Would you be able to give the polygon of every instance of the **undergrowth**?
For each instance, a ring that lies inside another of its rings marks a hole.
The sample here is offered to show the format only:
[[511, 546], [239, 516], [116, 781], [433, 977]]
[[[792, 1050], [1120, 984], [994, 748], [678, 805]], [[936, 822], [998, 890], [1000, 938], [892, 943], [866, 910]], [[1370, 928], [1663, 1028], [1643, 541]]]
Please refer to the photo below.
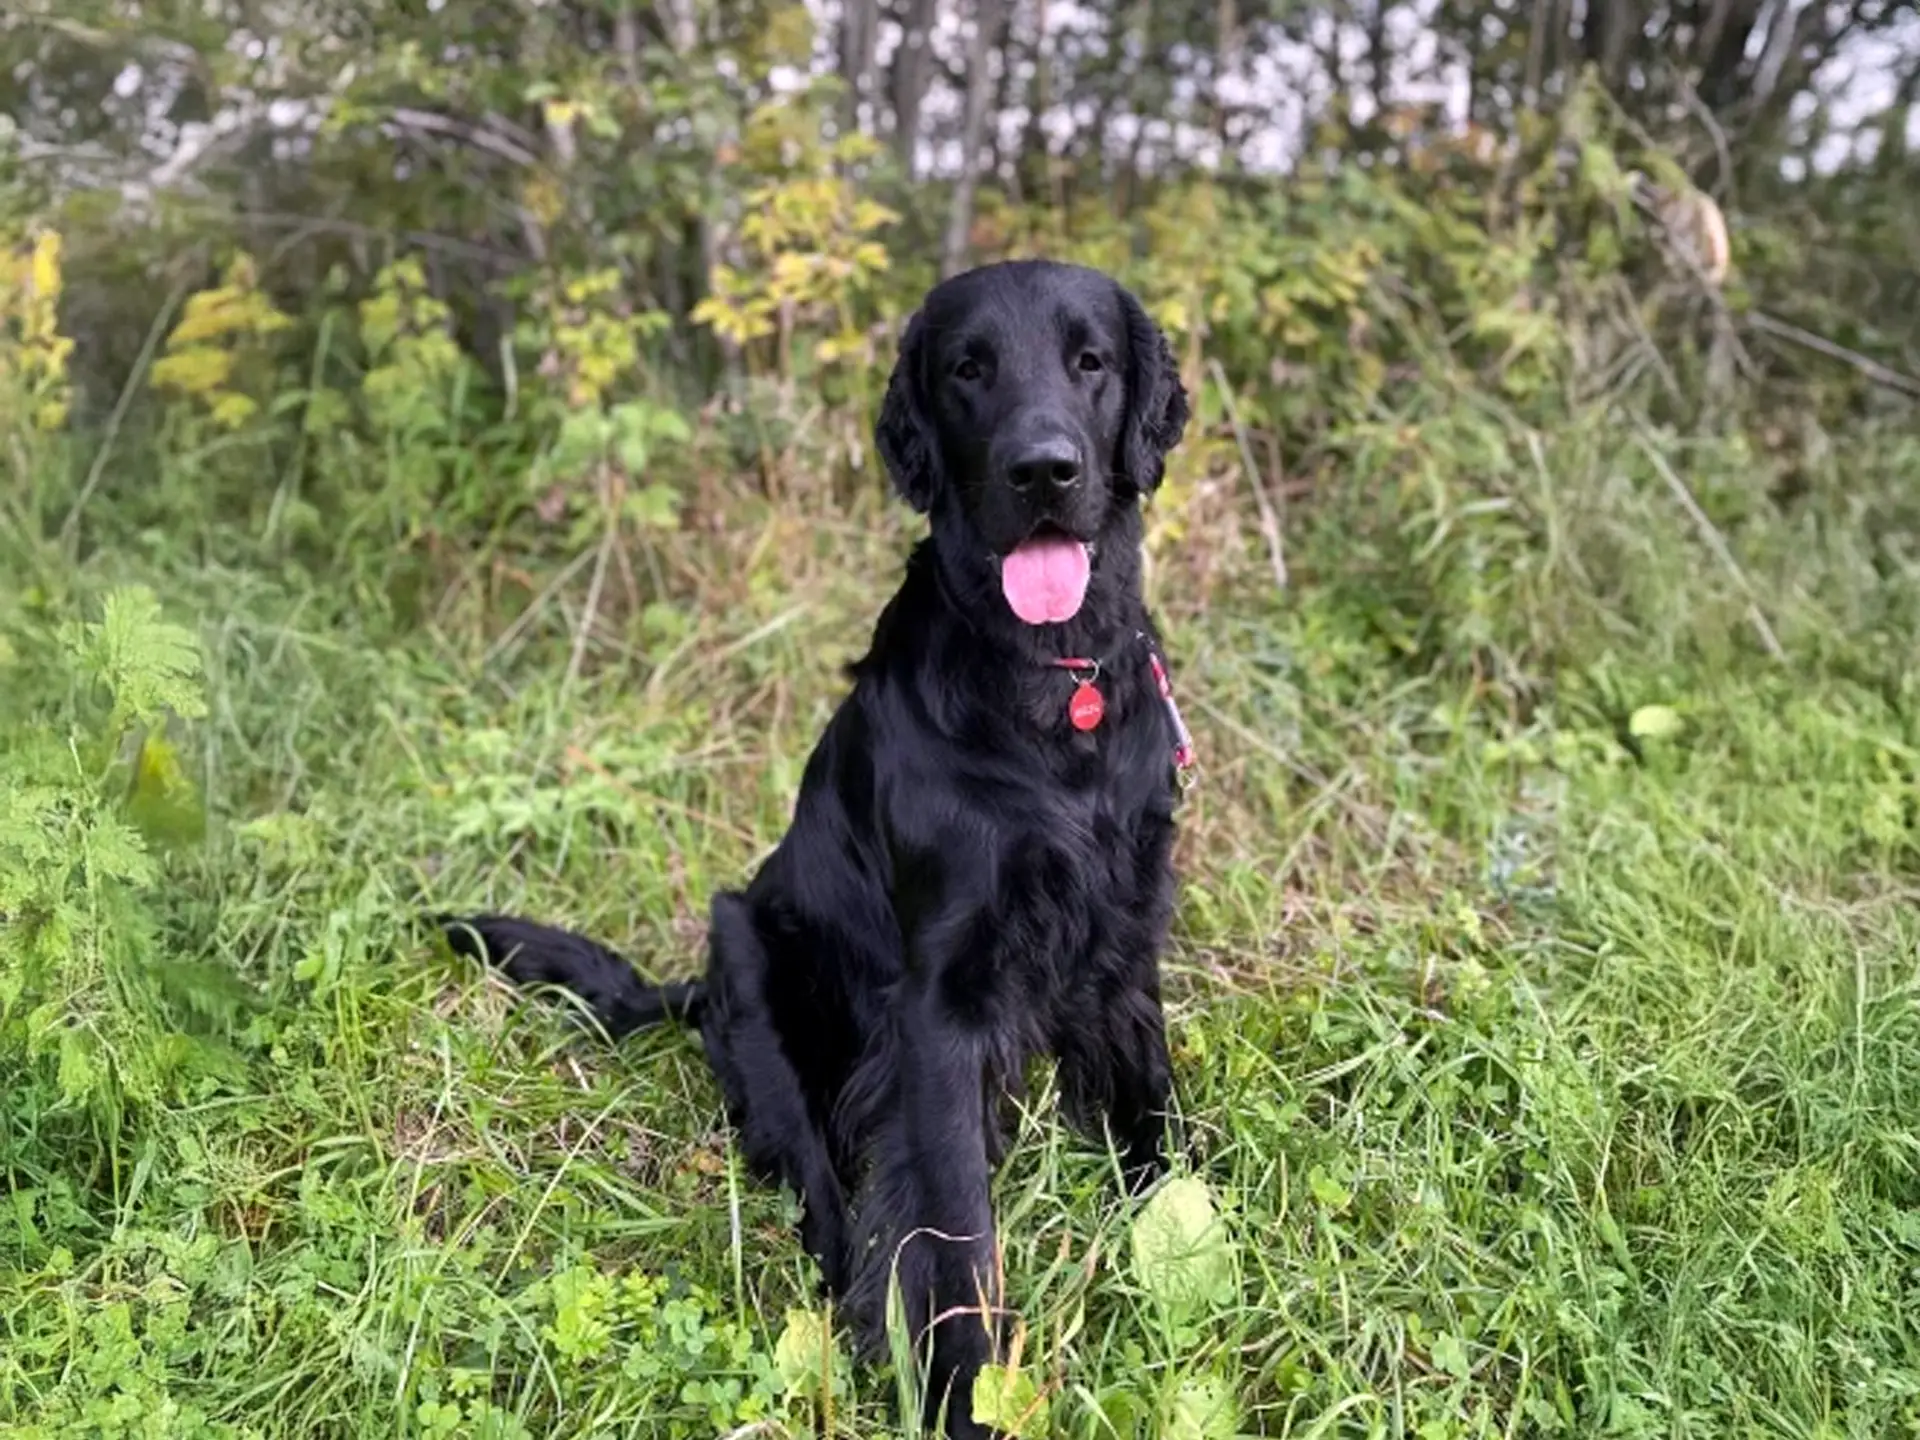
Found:
[[[1182, 903], [1170, 973], [1178, 1094], [1200, 1181], [1152, 1211], [1118, 1200], [1109, 1159], [1061, 1133], [1042, 1085], [995, 1191], [1022, 1342], [977, 1403], [1035, 1435], [1888, 1435], [1920, 1428], [1920, 1361], [1908, 1297], [1920, 1249], [1920, 1014], [1915, 1005], [1914, 576], [1856, 516], [1914, 483], [1910, 441], [1866, 433], [1792, 505], [1754, 507], [1738, 524], [1739, 574], [1716, 563], [1646, 457], [1599, 412], [1559, 428], [1401, 416], [1397, 444], [1357, 433], [1338, 489], [1292, 516], [1290, 587], [1278, 590], [1253, 539], [1211, 557], [1204, 603], [1180, 548], [1160, 557], [1153, 581], [1205, 767], [1184, 811]], [[657, 976], [695, 967], [705, 895], [740, 878], [782, 825], [800, 762], [910, 538], [891, 509], [824, 521], [736, 496], [729, 525], [684, 547], [691, 591], [670, 633], [644, 609], [603, 620], [583, 668], [560, 597], [527, 614], [509, 644], [484, 602], [482, 561], [459, 562], [425, 625], [264, 563], [219, 570], [175, 550], [106, 550], [7, 613], [0, 1165], [5, 1175], [0, 1416], [20, 1434], [727, 1434], [757, 1423], [894, 1434], [889, 1379], [853, 1367], [789, 1232], [792, 1202], [741, 1177], [695, 1046], [666, 1031], [610, 1051], [431, 950], [407, 918], [424, 903], [522, 905], [619, 938]], [[1738, 477], [1737, 448], [1664, 445], [1701, 492]], [[1479, 500], [1455, 501], [1464, 456]]]
[[[1178, 194], [1147, 217], [1153, 257], [1134, 266], [1119, 227], [1009, 239], [1127, 265], [1181, 343], [1197, 419], [1150, 517], [1148, 578], [1202, 766], [1181, 814], [1179, 911], [1167, 971], [1177, 1096], [1190, 1162], [1144, 1201], [1121, 1199], [1111, 1158], [1062, 1132], [1042, 1069], [995, 1190], [1016, 1338], [967, 1403], [1015, 1434], [1088, 1437], [1920, 1436], [1920, 992], [1920, 554], [1913, 547], [1920, 460], [1908, 413], [1837, 402], [1817, 445], [1779, 436], [1762, 390], [1693, 403], [1699, 358], [1642, 334], [1593, 384], [1588, 279], [1527, 215], [1616, 201], [1621, 168], [1578, 134], [1580, 166], [1525, 170], [1512, 231], [1476, 232], [1463, 202], [1351, 173], [1261, 198]], [[854, 190], [788, 178], [780, 206], [827, 205], [819, 234], [768, 236], [767, 273], [793, 277], [787, 242], [847, 251], [804, 274], [858, 280], [794, 298], [736, 273], [715, 313], [748, 347], [739, 391], [694, 416], [645, 378], [660, 316], [623, 308], [610, 271], [558, 277], [527, 321], [524, 389], [501, 401], [404, 258], [319, 317], [282, 315], [243, 256], [154, 327], [153, 401], [100, 430], [69, 427], [57, 236], [12, 253], [0, 432], [0, 1429], [17, 1436], [900, 1435], [912, 1366], [856, 1366], [793, 1236], [793, 1200], [742, 1175], [697, 1045], [671, 1028], [611, 1048], [432, 946], [413, 918], [429, 907], [521, 909], [612, 938], [657, 979], [698, 967], [707, 896], [742, 879], [783, 828], [805, 758], [914, 536], [862, 453], [875, 369], [858, 351], [884, 266]], [[775, 300], [815, 329], [756, 370]], [[1663, 368], [1665, 393], [1618, 378]]]

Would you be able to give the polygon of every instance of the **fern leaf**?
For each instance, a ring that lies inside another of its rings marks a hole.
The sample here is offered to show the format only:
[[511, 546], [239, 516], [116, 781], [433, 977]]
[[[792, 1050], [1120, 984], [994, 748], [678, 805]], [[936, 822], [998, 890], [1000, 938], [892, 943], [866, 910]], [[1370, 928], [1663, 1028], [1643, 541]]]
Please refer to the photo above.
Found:
[[102, 619], [69, 632], [69, 641], [83, 670], [107, 686], [114, 696], [114, 729], [130, 723], [150, 724], [163, 718], [168, 710], [183, 718], [198, 718], [208, 713], [201, 686], [202, 660], [196, 638], [190, 630], [166, 621], [152, 591], [142, 585], [115, 590], [106, 597]]

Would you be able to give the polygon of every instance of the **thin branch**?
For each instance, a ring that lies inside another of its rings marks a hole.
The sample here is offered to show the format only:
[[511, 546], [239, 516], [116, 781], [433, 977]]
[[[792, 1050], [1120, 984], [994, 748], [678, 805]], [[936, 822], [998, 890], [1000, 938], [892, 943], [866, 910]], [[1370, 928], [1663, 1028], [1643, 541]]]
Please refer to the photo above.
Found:
[[1734, 169], [1729, 141], [1717, 118], [1683, 74], [1678, 79], [1683, 102], [1700, 122], [1714, 147], [1719, 175], [1719, 189], [1722, 196], [1732, 196], [1734, 183]]
[[81, 514], [100, 484], [132, 401], [146, 377], [154, 354], [169, 329], [174, 314], [189, 288], [185, 279], [173, 287], [151, 325], [108, 419], [105, 431], [80, 491], [62, 525], [60, 539], [70, 561], [75, 558]]
[[1640, 422], [1632, 421], [1636, 440], [1677, 501], [1688, 514], [1703, 540], [1747, 597], [1749, 618], [1766, 650], [1778, 662], [1788, 664], [1787, 655], [1760, 606], [1755, 588], [1733, 554], [1723, 535], [1700, 506], [1685, 483], [1666, 460]]
[[1254, 494], [1260, 517], [1260, 526], [1267, 543], [1270, 559], [1278, 587], [1283, 591], [1288, 588], [1289, 577], [1279, 516], [1266, 491], [1235, 401], [1231, 386], [1218, 359], [1209, 357], [1208, 368], [1222, 396], [1224, 407], [1235, 436], [1245, 473]]
[[1748, 312], [1746, 319], [1753, 328], [1850, 365], [1875, 382], [1910, 396], [1920, 397], [1920, 379], [1896, 370], [1836, 342], [1762, 312]]
[[538, 168], [542, 162], [531, 150], [489, 127], [471, 123], [431, 111], [400, 107], [389, 113], [392, 122], [404, 129], [453, 139], [524, 168]]

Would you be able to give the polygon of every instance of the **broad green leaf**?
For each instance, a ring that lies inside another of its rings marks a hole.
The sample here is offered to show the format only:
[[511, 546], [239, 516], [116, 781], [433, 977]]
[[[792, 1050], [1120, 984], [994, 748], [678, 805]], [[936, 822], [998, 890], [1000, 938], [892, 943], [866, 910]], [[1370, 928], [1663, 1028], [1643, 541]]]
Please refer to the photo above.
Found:
[[198, 840], [205, 832], [205, 816], [194, 785], [185, 772], [176, 750], [164, 735], [155, 733], [145, 736], [137, 758], [133, 785], [128, 800], [128, 813], [145, 837], [156, 842]]
[[1232, 1440], [1238, 1431], [1239, 1417], [1233, 1389], [1225, 1380], [1210, 1375], [1182, 1380], [1169, 1405], [1166, 1423], [1160, 1433], [1164, 1440]]
[[988, 1425], [1017, 1439], [1047, 1435], [1048, 1401], [1039, 1393], [1031, 1376], [1024, 1371], [989, 1363], [976, 1374], [971, 1393], [972, 1418], [976, 1423]]
[[823, 1368], [830, 1364], [830, 1339], [824, 1317], [817, 1311], [790, 1308], [786, 1313], [785, 1324], [775, 1346], [774, 1357], [775, 1367], [784, 1393], [801, 1395], [818, 1393], [823, 1377]]
[[1205, 1182], [1196, 1177], [1178, 1177], [1167, 1182], [1142, 1209], [1132, 1227], [1133, 1264], [1138, 1282], [1160, 1304], [1172, 1312], [1184, 1312], [1204, 1305], [1230, 1303], [1235, 1293], [1233, 1244]]

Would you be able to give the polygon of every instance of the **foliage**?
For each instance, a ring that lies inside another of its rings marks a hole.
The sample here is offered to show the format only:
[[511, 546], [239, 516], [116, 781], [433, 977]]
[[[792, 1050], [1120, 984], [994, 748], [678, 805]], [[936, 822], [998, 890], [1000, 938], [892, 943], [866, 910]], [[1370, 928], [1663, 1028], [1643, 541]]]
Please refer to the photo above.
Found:
[[750, 269], [716, 264], [711, 277], [712, 291], [689, 316], [737, 346], [776, 338], [775, 363], [781, 376], [794, 375], [793, 337], [817, 327], [825, 332], [812, 348], [812, 361], [825, 368], [850, 359], [873, 361], [872, 348], [863, 343], [860, 303], [889, 268], [890, 256], [876, 236], [900, 216], [861, 191], [845, 172], [876, 154], [875, 144], [857, 133], [824, 145], [812, 131], [810, 114], [791, 105], [775, 104], [748, 118], [746, 163], [762, 162], [777, 176], [745, 190], [741, 240], [750, 258]]
[[[167, 998], [188, 976], [167, 976], [149, 893], [160, 878], [151, 842], [190, 837], [197, 827], [196, 800], [166, 726], [170, 718], [193, 719], [206, 714], [194, 635], [164, 620], [152, 592], [134, 587], [107, 595], [102, 620], [63, 629], [60, 650], [79, 690], [61, 728], [49, 717], [26, 716], [0, 770], [0, 967], [0, 1041], [22, 1048], [27, 1060], [53, 1063], [61, 1103], [116, 1118], [128, 1101], [157, 1101], [200, 1058], [187, 1036], [165, 1024]], [[88, 690], [97, 688], [110, 698], [103, 717]], [[32, 636], [21, 636], [9, 650], [32, 646]]]
[[22, 406], [22, 414], [0, 411], [0, 429], [11, 429], [24, 420], [40, 430], [58, 430], [65, 424], [69, 406], [66, 367], [75, 342], [59, 330], [58, 315], [62, 284], [62, 236], [55, 230], [41, 229], [13, 253], [0, 252], [0, 375], [0, 395], [7, 404]]
[[259, 288], [257, 269], [250, 255], [238, 254], [229, 263], [218, 286], [189, 296], [180, 318], [167, 337], [164, 354], [154, 365], [150, 379], [157, 388], [201, 401], [216, 426], [229, 430], [240, 428], [260, 411], [260, 395], [249, 393], [272, 381], [271, 350], [262, 343], [290, 328], [292, 323]]

